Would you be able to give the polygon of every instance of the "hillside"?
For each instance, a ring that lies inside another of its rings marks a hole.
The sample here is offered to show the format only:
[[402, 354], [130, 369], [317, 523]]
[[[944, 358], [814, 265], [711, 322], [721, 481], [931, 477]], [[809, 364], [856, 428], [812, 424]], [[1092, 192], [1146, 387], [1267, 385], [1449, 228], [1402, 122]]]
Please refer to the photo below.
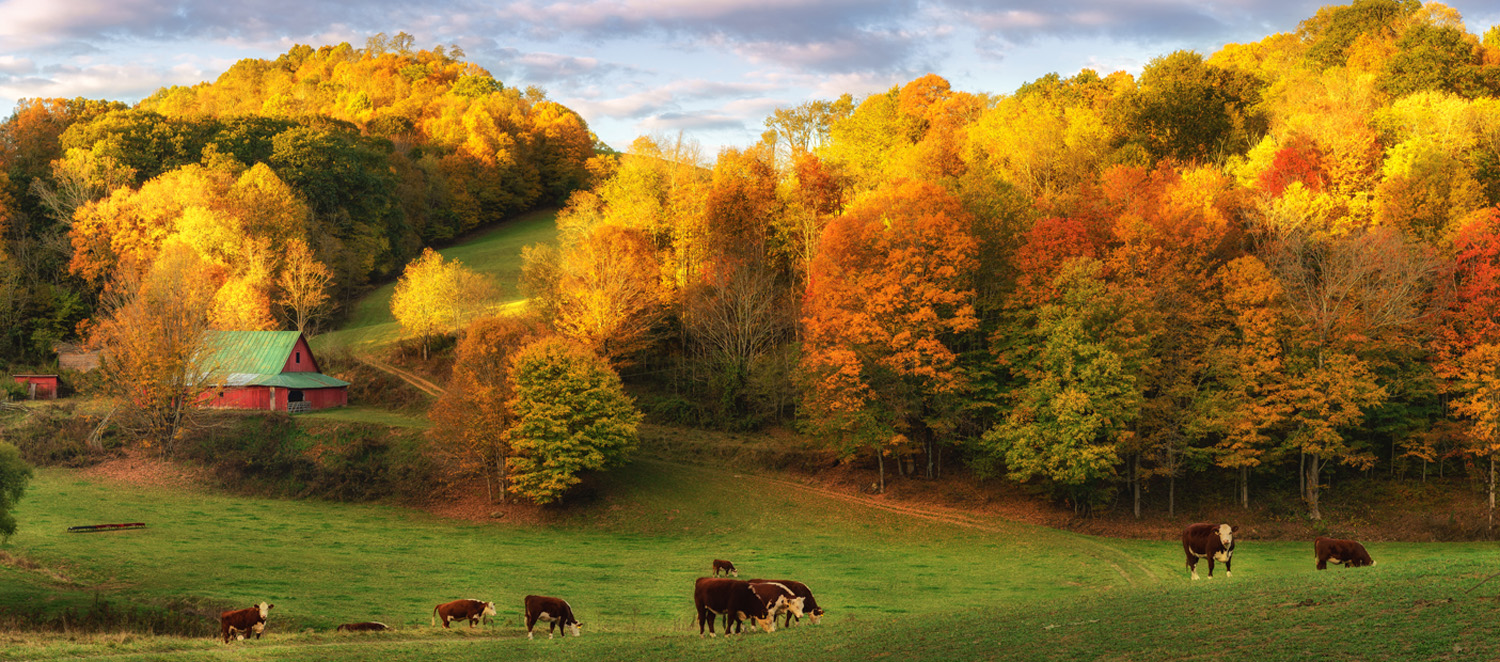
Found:
[[[732, 647], [740, 656], [848, 660], [894, 655], [902, 659], [1145, 659], [1246, 659], [1269, 654], [1278, 659], [1489, 659], [1500, 652], [1490, 611], [1497, 587], [1461, 594], [1491, 571], [1494, 544], [1372, 544], [1376, 568], [1316, 572], [1307, 543], [1240, 542], [1233, 577], [1188, 581], [1177, 543], [1107, 540], [976, 516], [940, 518], [896, 513], [796, 490], [746, 474], [641, 460], [609, 479], [610, 502], [547, 514], [539, 523], [458, 524], [400, 508], [230, 497], [195, 488], [123, 484], [72, 470], [45, 469], [18, 514], [28, 525], [8, 545], [0, 614], [27, 604], [56, 619], [70, 606], [77, 621], [102, 599], [119, 615], [127, 604], [159, 608], [187, 639], [168, 636], [11, 634], [0, 660], [142, 655], [161, 660], [275, 659], [316, 654], [322, 659], [438, 660], [479, 655], [489, 659], [531, 659], [544, 649], [550, 659], [721, 659]], [[740, 643], [699, 639], [691, 622], [690, 587], [712, 558], [731, 558], [750, 575], [797, 578], [811, 585], [829, 614], [822, 625], [747, 636]], [[580, 639], [526, 642], [519, 624], [520, 599], [529, 592], [568, 597], [586, 626]], [[226, 647], [211, 638], [213, 610], [263, 600], [276, 604], [265, 639]], [[498, 622], [476, 632], [446, 631], [427, 625], [433, 603], [464, 596], [497, 601]], [[105, 521], [146, 521], [148, 529], [114, 534], [70, 535], [65, 526]], [[336, 623], [382, 619], [398, 631], [370, 637], [329, 634]]]

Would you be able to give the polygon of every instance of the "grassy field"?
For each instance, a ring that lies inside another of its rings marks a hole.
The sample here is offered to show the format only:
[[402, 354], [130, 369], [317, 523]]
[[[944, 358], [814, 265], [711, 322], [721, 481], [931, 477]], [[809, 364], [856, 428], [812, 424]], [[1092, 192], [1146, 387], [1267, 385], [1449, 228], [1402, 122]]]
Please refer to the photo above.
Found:
[[[518, 290], [521, 249], [528, 245], [551, 241], [556, 237], [555, 210], [544, 210], [530, 213], [504, 222], [479, 234], [470, 240], [439, 251], [446, 259], [460, 261], [470, 268], [493, 277], [500, 284], [500, 296], [493, 303], [499, 307], [523, 300]], [[372, 291], [357, 302], [343, 326], [338, 330], [317, 336], [313, 341], [315, 351], [320, 351], [334, 347], [345, 347], [356, 350], [373, 348], [396, 341], [400, 336], [400, 331], [390, 312], [390, 303], [395, 283], [388, 283]]]
[[[1500, 619], [1495, 618], [1500, 579], [1466, 596], [1462, 592], [1499, 567], [1494, 544], [1374, 544], [1375, 568], [1315, 572], [1309, 543], [1270, 543], [1241, 538], [1234, 577], [1189, 582], [1176, 543], [1101, 539], [996, 520], [975, 520], [977, 527], [937, 522], [793, 489], [758, 477], [644, 459], [619, 472], [605, 488], [610, 498], [539, 524], [455, 523], [401, 508], [267, 500], [97, 482], [65, 469], [42, 470], [18, 513], [23, 528], [4, 550], [46, 570], [0, 567], [0, 611], [84, 605], [97, 599], [178, 609], [193, 604], [201, 613], [265, 600], [276, 604], [267, 639], [225, 647], [209, 638], [0, 633], [0, 660], [96, 657], [178, 660], [222, 659], [445, 660], [450, 658], [596, 660], [733, 659], [845, 660], [1090, 659], [1493, 659], [1500, 655]], [[699, 640], [692, 622], [691, 585], [713, 558], [732, 558], [747, 575], [796, 578], [811, 584], [829, 614], [822, 625], [744, 637], [741, 641]], [[520, 624], [520, 599], [529, 592], [567, 597], [585, 624], [584, 638], [527, 643]], [[427, 626], [433, 604], [459, 597], [495, 600], [500, 621], [478, 631], [445, 631]], [[150, 522], [148, 530], [92, 535], [66, 534], [69, 524], [136, 520]], [[369, 619], [397, 625], [397, 633], [359, 636], [329, 633], [337, 623]]]

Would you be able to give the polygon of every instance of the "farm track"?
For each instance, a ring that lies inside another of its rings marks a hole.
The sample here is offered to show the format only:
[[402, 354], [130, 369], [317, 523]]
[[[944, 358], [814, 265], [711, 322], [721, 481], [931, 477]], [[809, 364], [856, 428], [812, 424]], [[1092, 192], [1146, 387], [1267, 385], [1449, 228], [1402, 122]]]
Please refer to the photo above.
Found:
[[[1013, 532], [1013, 528], [984, 521], [978, 516], [949, 508], [894, 503], [881, 499], [829, 489], [797, 481], [756, 473], [743, 472], [732, 475], [738, 478], [748, 477], [770, 483], [794, 488], [829, 498], [915, 518], [996, 534]], [[1108, 552], [1133, 566], [1143, 574], [1153, 580], [1159, 579], [1156, 573], [1146, 564], [1116, 548], [1098, 541], [1092, 536], [1079, 534], [1079, 539], [1094, 547]], [[723, 474], [712, 468], [654, 457], [641, 459], [707, 473]], [[1123, 566], [1111, 559], [1104, 559], [1130, 586], [1136, 583]]]
[[358, 360], [376, 369], [387, 373], [401, 379], [421, 391], [435, 398], [439, 398], [446, 392], [443, 388], [428, 380], [409, 371], [394, 366], [369, 356], [356, 356]]

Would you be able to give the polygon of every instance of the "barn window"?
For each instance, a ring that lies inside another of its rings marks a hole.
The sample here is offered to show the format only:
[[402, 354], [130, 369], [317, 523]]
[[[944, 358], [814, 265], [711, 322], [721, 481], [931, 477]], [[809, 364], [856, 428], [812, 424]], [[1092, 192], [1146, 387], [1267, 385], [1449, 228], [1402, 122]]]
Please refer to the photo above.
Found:
[[295, 352], [295, 360], [297, 364], [301, 364], [301, 355], [300, 351], [296, 351], [298, 352]]

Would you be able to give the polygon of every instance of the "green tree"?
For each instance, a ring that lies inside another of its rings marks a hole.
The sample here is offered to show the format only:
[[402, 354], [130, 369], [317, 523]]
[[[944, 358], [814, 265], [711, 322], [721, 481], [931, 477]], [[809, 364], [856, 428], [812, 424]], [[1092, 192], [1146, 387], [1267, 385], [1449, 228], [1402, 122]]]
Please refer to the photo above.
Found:
[[620, 379], [606, 361], [582, 347], [559, 338], [542, 339], [519, 351], [510, 365], [510, 376], [514, 391], [509, 407], [517, 420], [509, 435], [514, 456], [510, 462], [511, 491], [539, 504], [556, 502], [581, 481], [581, 473], [601, 470], [624, 463], [636, 446], [638, 427], [642, 418], [632, 399], [625, 394]]
[[16, 447], [8, 443], [0, 442], [0, 540], [6, 540], [17, 531], [17, 523], [12, 512], [23, 496], [28, 483], [33, 474], [31, 466], [27, 464]]
[[1260, 98], [1257, 80], [1244, 72], [1220, 68], [1206, 63], [1200, 54], [1190, 51], [1179, 51], [1153, 59], [1142, 72], [1138, 88], [1122, 97], [1123, 120], [1131, 142], [1136, 142], [1155, 158], [1174, 158], [1181, 161], [1210, 160], [1225, 154], [1243, 153], [1266, 129], [1266, 119], [1254, 110]]

